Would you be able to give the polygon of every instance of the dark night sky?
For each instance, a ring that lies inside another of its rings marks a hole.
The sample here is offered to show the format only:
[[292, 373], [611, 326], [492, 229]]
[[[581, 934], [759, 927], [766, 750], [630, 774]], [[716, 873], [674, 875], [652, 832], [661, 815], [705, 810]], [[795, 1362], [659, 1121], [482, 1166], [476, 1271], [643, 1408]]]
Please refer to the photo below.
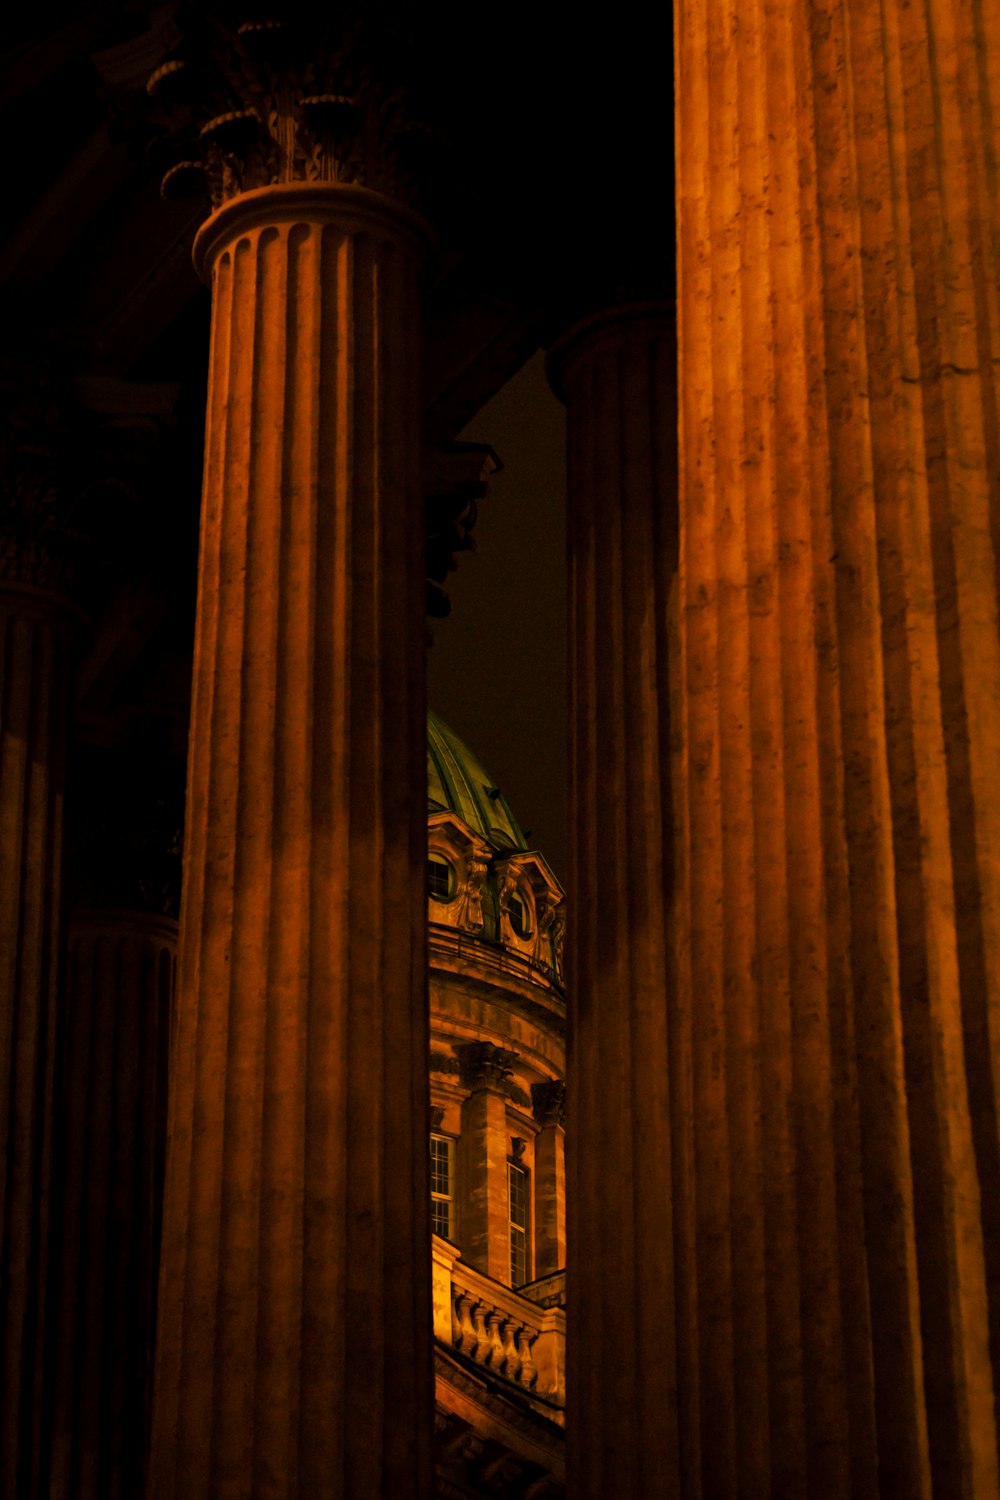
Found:
[[429, 654], [429, 703], [477, 753], [559, 879], [566, 880], [565, 458], [563, 408], [549, 390], [540, 353], [480, 412], [461, 437], [491, 444], [503, 464], [479, 510], [474, 553], [463, 555], [447, 586], [453, 604], [449, 618], [433, 624], [434, 643]]

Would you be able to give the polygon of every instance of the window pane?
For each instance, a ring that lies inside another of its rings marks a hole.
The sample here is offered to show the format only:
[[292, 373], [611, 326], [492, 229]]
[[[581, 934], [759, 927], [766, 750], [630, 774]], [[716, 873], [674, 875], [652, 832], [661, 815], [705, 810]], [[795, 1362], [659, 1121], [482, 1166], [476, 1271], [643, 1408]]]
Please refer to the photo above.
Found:
[[428, 858], [428, 887], [430, 895], [436, 899], [444, 901], [449, 899], [454, 892], [456, 879], [454, 868], [447, 860], [440, 856], [433, 855]]
[[522, 1285], [527, 1281], [527, 1246], [526, 1237], [523, 1230], [511, 1225], [511, 1281], [514, 1287]]
[[522, 1169], [510, 1164], [508, 1169], [509, 1179], [510, 1219], [512, 1223], [522, 1230], [527, 1230], [527, 1196], [526, 1185], [527, 1173]]
[[432, 1227], [435, 1234], [448, 1239], [452, 1238], [453, 1154], [453, 1140], [448, 1137], [432, 1135], [430, 1139], [432, 1210]]
[[432, 1200], [432, 1229], [434, 1234], [446, 1239], [451, 1239], [451, 1203], [447, 1200]]
[[530, 936], [530, 925], [526, 905], [520, 896], [512, 895], [509, 901], [509, 913], [511, 925], [516, 935], [523, 938]]
[[528, 1278], [528, 1172], [512, 1163], [508, 1163], [509, 1218], [510, 1226], [511, 1282], [514, 1287], [524, 1284]]
[[451, 1191], [450, 1152], [450, 1141], [432, 1136], [431, 1141], [431, 1184], [433, 1193], [449, 1196]]

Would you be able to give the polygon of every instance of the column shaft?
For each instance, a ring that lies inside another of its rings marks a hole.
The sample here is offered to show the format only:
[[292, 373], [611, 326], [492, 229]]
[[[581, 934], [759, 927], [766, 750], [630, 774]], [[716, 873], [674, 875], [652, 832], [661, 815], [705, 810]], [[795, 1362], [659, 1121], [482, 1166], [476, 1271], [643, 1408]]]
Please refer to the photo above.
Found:
[[198, 244], [213, 279], [213, 321], [178, 991], [177, 1065], [172, 1074], [151, 1493], [158, 1500], [427, 1494], [431, 1421], [430, 1307], [424, 781], [426, 749], [418, 354], [418, 250], [410, 217], [374, 192], [329, 184], [247, 192], [209, 219]]
[[[997, 570], [1000, 485], [998, 206], [993, 126], [999, 102], [993, 15], [962, 0], [873, 8], [858, 1], [683, 4], [677, 10], [680, 399], [680, 541], [674, 606], [662, 447], [672, 426], [653, 333], [581, 337], [564, 356], [570, 431], [574, 887], [570, 1299], [588, 1339], [635, 1338], [642, 1375], [619, 1402], [569, 1359], [576, 1493], [629, 1495], [992, 1498], [998, 1490], [994, 1373], [998, 1344], [996, 1063], [998, 1018], [1000, 695]], [[617, 1215], [607, 1196], [609, 1154], [635, 1198]], [[639, 1339], [654, 1328], [662, 1357], [650, 1380]], [[661, 1476], [642, 1468], [650, 1443], [661, 1448]], [[632, 1300], [606, 1286], [618, 1268]]]
[[566, 1268], [565, 1130], [561, 1125], [544, 1125], [536, 1136], [534, 1146], [535, 1189], [534, 1193], [535, 1213], [535, 1278]]
[[49, 1452], [51, 1500], [131, 1500], [142, 1492], [152, 1398], [152, 1362], [165, 1146], [168, 1044], [176, 949], [176, 923], [142, 913], [91, 912], [77, 914], [70, 923], [65, 988], [65, 1026], [58, 1066], [60, 1137], [57, 1147], [62, 1214], [53, 1291], [53, 1424]]
[[507, 1169], [509, 1146], [506, 1098], [494, 1089], [480, 1087], [463, 1101], [460, 1144], [461, 1242], [463, 1260], [481, 1272], [509, 1285], [511, 1268], [510, 1255]]
[[[693, 1269], [684, 1239], [675, 1244], [670, 1182], [682, 1196], [690, 1174], [670, 1156], [684, 1141], [669, 1125], [670, 1066], [682, 1067], [668, 1046], [667, 995], [675, 993], [670, 942], [671, 801], [667, 771], [671, 739], [667, 669], [672, 584], [676, 566], [675, 343], [672, 314], [636, 306], [630, 314], [585, 325], [558, 356], [567, 407], [568, 461], [570, 716], [570, 881], [567, 1092], [572, 1100], [572, 1140], [567, 1162], [567, 1383], [570, 1487], [574, 1495], [658, 1496], [678, 1493], [677, 1403], [696, 1410], [697, 1391], [678, 1389], [675, 1378], [676, 1317], [684, 1318]], [[611, 1381], [594, 1350], [629, 1349]]]
[[[683, 730], [691, 931], [710, 938], [715, 959], [692, 942], [683, 990], [719, 1016], [724, 1040], [718, 1108], [723, 1241], [761, 1245], [759, 1347], [769, 1378], [741, 1377], [742, 1340], [712, 1356], [736, 1390], [730, 1473], [763, 1484], [784, 1469], [783, 1494], [984, 1496], [998, 1491], [992, 1358], [998, 1353], [996, 1055], [1000, 870], [995, 861], [1000, 734], [996, 532], [1000, 494], [996, 162], [989, 149], [999, 98], [985, 11], [957, 0], [875, 10], [851, 0], [815, 6], [740, 7], [740, 48], [723, 47], [735, 14], [728, 2], [678, 11], [682, 501]], [[753, 1161], [763, 1162], [763, 1197], [743, 1203]], [[722, 1252], [698, 1259], [706, 1277], [725, 1287]], [[752, 1457], [741, 1443], [741, 1419], [766, 1438]], [[732, 1327], [742, 1299], [733, 1261]]]
[[44, 1276], [48, 1252], [52, 1133], [51, 1128], [52, 1078], [59, 928], [65, 759], [69, 704], [69, 618], [54, 601], [0, 586], [0, 1498], [21, 1500], [35, 1493], [40, 1445], [42, 1350], [44, 1339]]

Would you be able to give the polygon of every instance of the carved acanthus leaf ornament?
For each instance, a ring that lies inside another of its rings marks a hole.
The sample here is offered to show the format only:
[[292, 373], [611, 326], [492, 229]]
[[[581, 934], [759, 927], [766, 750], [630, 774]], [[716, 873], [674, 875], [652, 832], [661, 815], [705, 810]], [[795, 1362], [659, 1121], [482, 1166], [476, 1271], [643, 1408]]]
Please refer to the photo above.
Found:
[[169, 198], [207, 191], [215, 207], [246, 191], [284, 183], [345, 183], [369, 188], [420, 209], [446, 142], [414, 80], [414, 39], [402, 28], [368, 19], [330, 19], [330, 11], [293, 6], [231, 25], [208, 8], [191, 8], [183, 41], [150, 78], [146, 88], [159, 113], [161, 133], [154, 152], [165, 167], [162, 192]]

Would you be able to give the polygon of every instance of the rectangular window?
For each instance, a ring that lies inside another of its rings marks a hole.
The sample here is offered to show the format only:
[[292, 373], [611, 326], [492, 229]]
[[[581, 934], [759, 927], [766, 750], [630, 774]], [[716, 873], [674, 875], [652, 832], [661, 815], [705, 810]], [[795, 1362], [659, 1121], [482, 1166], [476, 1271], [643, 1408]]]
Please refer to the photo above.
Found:
[[454, 1141], [448, 1137], [432, 1134], [430, 1141], [431, 1163], [432, 1228], [434, 1233], [446, 1239], [451, 1239], [453, 1234], [453, 1198], [454, 1186], [453, 1155]]
[[508, 1163], [508, 1179], [511, 1265], [511, 1284], [515, 1287], [521, 1286], [529, 1279], [528, 1256], [528, 1172], [513, 1163]]

